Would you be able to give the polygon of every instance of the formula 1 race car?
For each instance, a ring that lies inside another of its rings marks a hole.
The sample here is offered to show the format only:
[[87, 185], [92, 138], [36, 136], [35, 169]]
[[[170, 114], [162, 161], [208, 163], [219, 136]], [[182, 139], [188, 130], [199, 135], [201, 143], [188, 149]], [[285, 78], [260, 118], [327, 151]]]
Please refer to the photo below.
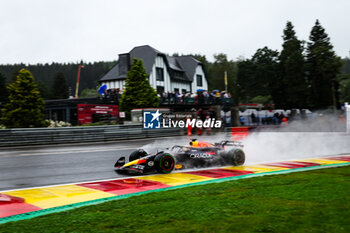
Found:
[[132, 152], [129, 156], [129, 162], [126, 164], [126, 158], [124, 157], [119, 158], [115, 165], [116, 171], [119, 173], [136, 173], [140, 174], [151, 173], [170, 173], [175, 169], [179, 169], [203, 167], [229, 165], [243, 165], [245, 161], [245, 154], [242, 150], [243, 146], [240, 142], [232, 141], [222, 141], [218, 143], [211, 144], [207, 142], [198, 141], [195, 139], [189, 143], [189, 146], [182, 146], [176, 145], [169, 149], [152, 154], [148, 154], [145, 150], [139, 149]]

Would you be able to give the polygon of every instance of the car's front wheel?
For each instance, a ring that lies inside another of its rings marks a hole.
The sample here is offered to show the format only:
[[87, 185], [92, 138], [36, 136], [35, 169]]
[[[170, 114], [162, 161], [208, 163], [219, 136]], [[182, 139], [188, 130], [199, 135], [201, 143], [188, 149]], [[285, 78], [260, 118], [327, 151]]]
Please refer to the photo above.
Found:
[[156, 156], [154, 161], [156, 170], [160, 173], [170, 173], [174, 170], [175, 164], [175, 160], [173, 156], [171, 154], [167, 153], [161, 153]]

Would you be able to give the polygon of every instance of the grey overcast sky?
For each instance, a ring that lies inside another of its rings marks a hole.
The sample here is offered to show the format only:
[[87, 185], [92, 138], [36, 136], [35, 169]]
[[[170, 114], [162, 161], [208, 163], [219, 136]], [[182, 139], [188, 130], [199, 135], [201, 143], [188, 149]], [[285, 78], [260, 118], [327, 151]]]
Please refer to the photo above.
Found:
[[287, 20], [292, 21], [299, 39], [308, 40], [310, 30], [318, 18], [329, 36], [337, 54], [342, 57], [349, 57], [350, 43], [350, 31], [348, 25], [350, 21], [350, 0], [329, 1], [319, 0], [209, 0], [104, 0], [0, 0], [0, 64], [25, 63], [77, 62], [81, 60], [88, 61], [109, 61], [118, 59], [118, 54], [127, 52], [136, 46], [148, 44], [163, 52], [171, 54], [175, 52], [182, 54], [193, 53], [206, 55], [209, 60], [213, 60], [213, 53], [226, 53], [231, 60], [241, 56], [248, 58], [259, 48], [266, 46], [280, 51], [282, 40], [281, 36]]

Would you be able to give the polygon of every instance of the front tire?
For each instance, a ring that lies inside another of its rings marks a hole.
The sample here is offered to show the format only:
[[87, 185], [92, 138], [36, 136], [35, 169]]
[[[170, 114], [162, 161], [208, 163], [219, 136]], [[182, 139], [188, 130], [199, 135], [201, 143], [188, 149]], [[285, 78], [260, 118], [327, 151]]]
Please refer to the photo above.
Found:
[[167, 153], [161, 153], [156, 156], [154, 161], [155, 163], [155, 167], [157, 171], [157, 172], [167, 174], [167, 173], [171, 173], [174, 169], [175, 165], [175, 160], [173, 156], [171, 154]]

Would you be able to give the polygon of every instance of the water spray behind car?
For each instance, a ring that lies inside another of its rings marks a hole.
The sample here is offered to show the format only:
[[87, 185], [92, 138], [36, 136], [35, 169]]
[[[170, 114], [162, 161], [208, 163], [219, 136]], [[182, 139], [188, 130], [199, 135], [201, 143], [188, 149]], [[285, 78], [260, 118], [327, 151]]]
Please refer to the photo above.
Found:
[[346, 132], [346, 125], [342, 118], [337, 115], [323, 111], [315, 112], [313, 117], [306, 120], [300, 120], [291, 122], [287, 127], [282, 127], [278, 128], [261, 130], [258, 132], [252, 132], [243, 142], [245, 146], [245, 151], [247, 155], [247, 164], [253, 164], [265, 162], [279, 161], [304, 158], [319, 157], [330, 155], [346, 153], [350, 153], [350, 134]]

